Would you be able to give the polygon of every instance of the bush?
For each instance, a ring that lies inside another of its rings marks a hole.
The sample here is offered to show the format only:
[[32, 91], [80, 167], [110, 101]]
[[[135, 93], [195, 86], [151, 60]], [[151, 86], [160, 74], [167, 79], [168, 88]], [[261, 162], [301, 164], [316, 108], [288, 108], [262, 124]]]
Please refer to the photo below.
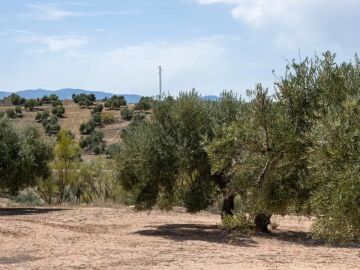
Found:
[[95, 126], [101, 126], [103, 125], [103, 121], [101, 116], [100, 113], [96, 113], [92, 115], [92, 120], [95, 124]]
[[17, 115], [17, 117], [22, 117], [22, 110], [21, 106], [18, 105], [15, 107], [15, 111]]
[[25, 206], [42, 206], [45, 204], [32, 192], [28, 191], [27, 193], [23, 194], [18, 194], [17, 196], [11, 197], [11, 200], [15, 203]]
[[94, 114], [101, 113], [103, 110], [103, 105], [101, 104], [96, 104], [91, 113]]
[[58, 117], [63, 117], [65, 112], [65, 107], [64, 109], [63, 105], [58, 105], [52, 108], [52, 114], [56, 115]]
[[121, 112], [121, 117], [123, 120], [130, 121], [133, 117], [134, 112], [127, 107], [126, 107], [122, 109]]
[[225, 216], [222, 218], [222, 222], [221, 227], [223, 229], [230, 230], [234, 232], [233, 236], [237, 236], [238, 234], [243, 235], [247, 235], [252, 232], [251, 231], [252, 224], [244, 213], [239, 213], [232, 216]]
[[110, 124], [115, 122], [115, 118], [113, 113], [107, 112], [105, 112], [101, 114], [102, 119], [104, 124]]
[[83, 123], [81, 124], [79, 130], [82, 135], [87, 135], [91, 133], [95, 130], [96, 125], [94, 121], [92, 120], [87, 121], [89, 122]]
[[43, 123], [45, 122], [45, 132], [49, 135], [57, 134], [60, 130], [61, 128], [58, 122], [58, 117], [54, 115], [52, 115], [47, 119], [49, 120], [44, 121]]
[[119, 150], [120, 152], [120, 145], [115, 143], [116, 144], [112, 144], [107, 147], [105, 153], [108, 159], [109, 158], [114, 158], [114, 157]]
[[48, 120], [49, 116], [50, 116], [48, 111], [41, 111], [43, 112], [39, 112], [37, 113], [35, 118], [36, 122], [41, 123], [43, 123], [43, 125], [46, 125], [46, 121]]
[[26, 100], [23, 98], [22, 98], [18, 95], [13, 93], [13, 94], [10, 95], [9, 98], [12, 104], [15, 105], [21, 105], [25, 104]]
[[59, 100], [52, 100], [51, 103], [52, 107], [62, 106], [63, 105], [61, 101]]
[[92, 151], [93, 152], [97, 155], [98, 154], [104, 153], [105, 149], [105, 142], [103, 141], [104, 135], [104, 133], [97, 131], [94, 130], [88, 137], [83, 137], [79, 143], [80, 147], [84, 149], [85, 148]]
[[10, 109], [6, 109], [6, 113], [8, 117], [8, 118], [12, 118], [15, 119], [16, 117], [16, 113], [14, 109], [8, 108]]
[[76, 103], [81, 107], [89, 107], [89, 106], [93, 105], [96, 100], [96, 96], [93, 94], [88, 94], [82, 93], [80, 94], [73, 94], [72, 97], [74, 102]]
[[121, 106], [126, 106], [127, 104], [126, 100], [125, 99], [123, 95], [119, 96], [115, 95], [110, 98], [112, 99], [106, 99], [104, 103], [104, 106], [112, 110], [117, 110], [121, 108]]
[[41, 102], [37, 101], [39, 100], [32, 99], [28, 99], [27, 101], [26, 99], [25, 106], [24, 104], [25, 109], [29, 109], [30, 111], [34, 111], [33, 110], [35, 106], [39, 106], [42, 105]]
[[140, 101], [136, 104], [135, 109], [136, 110], [140, 110], [144, 111], [149, 110], [152, 108], [154, 101], [154, 99], [150, 97], [141, 97]]

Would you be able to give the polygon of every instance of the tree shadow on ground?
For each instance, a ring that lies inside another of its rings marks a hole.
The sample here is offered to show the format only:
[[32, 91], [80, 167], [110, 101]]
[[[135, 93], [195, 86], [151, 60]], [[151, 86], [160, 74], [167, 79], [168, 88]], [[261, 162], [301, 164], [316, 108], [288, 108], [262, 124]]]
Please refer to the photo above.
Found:
[[0, 208], [0, 216], [14, 216], [31, 215], [44, 214], [52, 212], [65, 211], [71, 210], [72, 209], [60, 208], [15, 208], [8, 207], [10, 208]]
[[332, 247], [353, 248], [360, 248], [360, 243], [356, 242], [352, 242], [345, 244], [337, 242], [331, 244], [322, 239], [315, 239], [308, 233], [299, 231], [285, 230], [281, 230], [271, 233], [256, 233], [255, 236], [268, 239], [274, 239], [285, 242], [295, 244], [301, 245], [306, 247], [310, 247], [327, 246]]
[[[312, 238], [309, 234], [301, 231], [281, 230], [271, 233], [262, 233], [258, 232], [254, 233], [250, 236], [241, 236], [226, 230], [222, 229], [217, 225], [191, 224], [163, 224], [165, 225], [150, 226], [146, 226], [146, 229], [135, 232], [135, 233], [143, 236], [160, 237], [177, 241], [185, 241], [189, 240], [210, 242], [215, 243], [220, 243], [239, 246], [250, 247], [256, 247], [260, 244], [254, 239], [254, 237], [258, 238], [271, 239], [304, 246], [309, 247], [325, 246], [329, 245], [325, 241]], [[342, 243], [334, 243], [330, 246], [335, 247], [360, 248], [360, 243], [340, 244]]]
[[165, 225], [151, 226], [146, 226], [147, 229], [141, 230], [134, 233], [144, 236], [161, 237], [172, 240], [177, 241], [185, 241], [189, 240], [198, 241], [202, 241], [215, 243], [237, 245], [247, 247], [253, 247], [257, 246], [257, 242], [248, 237], [238, 237], [234, 238], [228, 231], [222, 229], [217, 225], [191, 224], [163, 224]]

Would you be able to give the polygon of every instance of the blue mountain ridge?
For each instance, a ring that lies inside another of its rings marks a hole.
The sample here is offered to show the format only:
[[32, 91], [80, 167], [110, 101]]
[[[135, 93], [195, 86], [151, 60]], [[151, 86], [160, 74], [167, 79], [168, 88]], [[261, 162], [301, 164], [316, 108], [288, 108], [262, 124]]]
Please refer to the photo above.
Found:
[[[68, 99], [72, 99], [72, 94], [82, 94], [80, 93], [89, 94], [94, 94], [97, 99], [102, 99], [106, 97], [110, 98], [111, 96], [115, 95], [114, 93], [99, 91], [86, 90], [82, 89], [68, 88], [56, 90], [36, 89], [22, 90], [14, 92], [6, 91], [0, 91], [0, 100], [14, 93], [22, 97], [27, 99], [32, 98], [40, 98], [46, 95], [56, 94], [61, 100]], [[128, 103], [137, 103], [140, 99], [142, 95], [132, 94], [120, 94], [123, 95]], [[208, 95], [201, 97], [205, 100], [212, 101], [218, 101], [219, 97], [212, 95]]]

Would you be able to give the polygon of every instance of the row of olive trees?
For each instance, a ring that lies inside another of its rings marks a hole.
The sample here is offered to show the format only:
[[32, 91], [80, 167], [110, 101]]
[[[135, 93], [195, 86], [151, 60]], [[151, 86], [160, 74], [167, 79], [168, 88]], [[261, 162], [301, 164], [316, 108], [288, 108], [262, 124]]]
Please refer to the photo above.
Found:
[[334, 55], [327, 53], [321, 58], [307, 59], [299, 64], [294, 62], [287, 67], [287, 72], [275, 85], [275, 94], [271, 95], [260, 85], [248, 92], [250, 101], [241, 101], [230, 92], [224, 92], [219, 102], [203, 101], [195, 91], [183, 93], [175, 100], [170, 98], [154, 103], [152, 119], [148, 121], [141, 121], [127, 129], [115, 155], [118, 180], [133, 197], [138, 209], [148, 209], [157, 203], [167, 210], [175, 204], [182, 203], [191, 213], [207, 208], [219, 195], [223, 196], [222, 216], [234, 214], [234, 197], [238, 197], [241, 202], [241, 209], [236, 209], [260, 230], [266, 231], [272, 215], [292, 213], [311, 214], [317, 216], [313, 229], [315, 235], [332, 240], [351, 240], [360, 238], [360, 184], [359, 180], [360, 136], [360, 62], [356, 57], [352, 63], [336, 64]]

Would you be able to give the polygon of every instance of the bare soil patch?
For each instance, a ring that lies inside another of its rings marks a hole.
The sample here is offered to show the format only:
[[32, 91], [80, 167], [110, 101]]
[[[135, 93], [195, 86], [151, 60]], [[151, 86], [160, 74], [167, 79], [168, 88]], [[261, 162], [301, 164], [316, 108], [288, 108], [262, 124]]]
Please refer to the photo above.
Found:
[[0, 269], [261, 269], [360, 269], [360, 249], [358, 245], [332, 247], [308, 237], [308, 231], [312, 221], [304, 217], [275, 217], [279, 227], [271, 234], [259, 234], [249, 237], [240, 237], [233, 242], [226, 232], [219, 228], [220, 219], [218, 215], [206, 212], [193, 215], [186, 213], [181, 207], [169, 212], [154, 211], [148, 212], [135, 212], [127, 207], [116, 207], [112, 208], [34, 208], [0, 209]]

